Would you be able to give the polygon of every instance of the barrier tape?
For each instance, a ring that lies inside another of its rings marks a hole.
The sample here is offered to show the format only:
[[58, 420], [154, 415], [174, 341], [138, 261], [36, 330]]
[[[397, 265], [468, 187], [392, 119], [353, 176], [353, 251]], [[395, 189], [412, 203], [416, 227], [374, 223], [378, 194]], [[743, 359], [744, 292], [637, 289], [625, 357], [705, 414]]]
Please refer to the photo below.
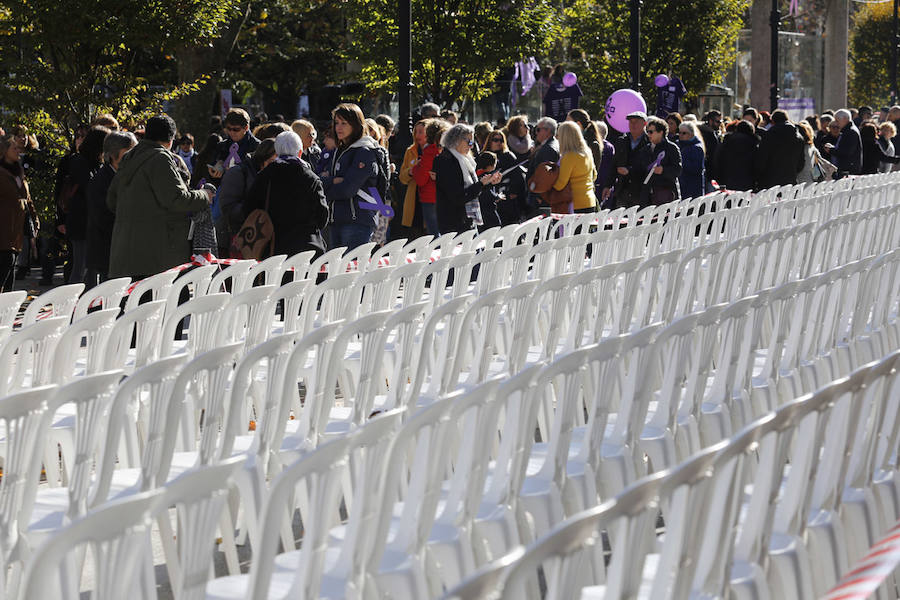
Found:
[[900, 562], [900, 522], [898, 522], [887, 534], [872, 547], [867, 555], [855, 564], [853, 569], [844, 575], [837, 585], [824, 596], [824, 600], [861, 600], [867, 598], [875, 592], [878, 588], [894, 571]]

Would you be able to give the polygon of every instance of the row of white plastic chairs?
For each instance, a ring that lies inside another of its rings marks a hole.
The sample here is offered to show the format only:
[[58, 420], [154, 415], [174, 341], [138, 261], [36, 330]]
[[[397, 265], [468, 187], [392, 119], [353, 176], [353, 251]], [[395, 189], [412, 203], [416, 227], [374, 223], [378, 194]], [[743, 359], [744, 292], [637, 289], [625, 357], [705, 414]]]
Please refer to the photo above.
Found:
[[[184, 381], [189, 383], [191, 381], [192, 377], [189, 377], [184, 380]], [[212, 362], [214, 363], [210, 363], [210, 364], [214, 364], [215, 361]], [[645, 336], [646, 338], [646, 335]], [[327, 389], [327, 386], [326, 387]]]
[[[535, 596], [539, 569], [543, 578], [546, 599], [737, 597], [822, 598], [835, 582], [900, 515], [900, 482], [896, 458], [900, 420], [900, 351], [891, 354], [759, 418], [728, 439], [704, 449], [673, 468], [645, 477], [608, 501], [574, 515], [525, 548], [514, 549], [449, 592], [445, 598], [523, 598]], [[878, 591], [878, 598], [896, 598], [895, 582], [890, 578]], [[655, 535], [660, 515], [667, 525], [664, 537]], [[611, 553], [605, 556], [606, 541]]]
[[[505, 382], [490, 380], [467, 391], [455, 391], [430, 404], [401, 425], [404, 406], [383, 414], [291, 465], [274, 481], [262, 517], [262, 530], [255, 545], [251, 575], [211, 582], [209, 590], [213, 597], [243, 597], [248, 590], [253, 592], [246, 597], [264, 597], [273, 584], [278, 590], [312, 598], [320, 593], [322, 572], [327, 570], [325, 581], [339, 595], [346, 593], [347, 578], [352, 574], [358, 587], [366, 585], [365, 579], [382, 567], [376, 582], [367, 584], [386, 586], [396, 598], [434, 595], [437, 578], [451, 581], [521, 532], [522, 514], [516, 514], [515, 501], [501, 494], [518, 489], [517, 481], [526, 489], [530, 486], [513, 473], [501, 478], [503, 466], [508, 460], [523, 465], [522, 447], [527, 448], [533, 424], [540, 416], [533, 414], [549, 407], [555, 414], [545, 464], [560, 464], [550, 457], [552, 447], [568, 439], [559, 412], [569, 412], [569, 419], [576, 420], [580, 405], [591, 409], [590, 423], [594, 430], [607, 408], [600, 405], [599, 397], [592, 400], [585, 396], [590, 391], [602, 393], [609, 389], [603, 364], [611, 364], [629, 341], [617, 337], [565, 356], [546, 366], [541, 363]], [[802, 424], [790, 461], [792, 469], [785, 487], [792, 491], [773, 513], [761, 512], [761, 505], [769, 506], [784, 466], [794, 430], [784, 425], [786, 417], [767, 418], [777, 424], [758, 427], [756, 433], [737, 436], [762, 443], [769, 434], [780, 436], [765, 444], [778, 449], [780, 459], [761, 451], [760, 465], [755, 471], [768, 488], [756, 485], [748, 506], [755, 521], [742, 529], [742, 549], [749, 545], [749, 556], [736, 556], [746, 563], [735, 562], [738, 566], [745, 564], [753, 576], [740, 585], [761, 587], [768, 584], [760, 569], [770, 559], [774, 565], [788, 565], [776, 573], [784, 596], [793, 596], [792, 590], [804, 598], [811, 581], [809, 571], [789, 569], [791, 564], [812, 567], [789, 554], [805, 527], [805, 520], [790, 519], [796, 510], [806, 510], [808, 493], [823, 487], [827, 502], [838, 502], [838, 505], [824, 507], [832, 512], [832, 520], [816, 527], [833, 527], [840, 501], [834, 501], [833, 487], [842, 489], [849, 464], [854, 470], [852, 479], [875, 477], [874, 470], [865, 470], [873, 464], [872, 444], [885, 436], [871, 432], [882, 425], [896, 427], [897, 418], [883, 419], [883, 412], [865, 413], [850, 427], [845, 417], [809, 424], [800, 417], [810, 414], [807, 408], [777, 414], [791, 414], [791, 428]], [[705, 555], [724, 556], [729, 569], [728, 553], [716, 553], [728, 545], [710, 546], [716, 527], [692, 529], [696, 519], [711, 515], [718, 519], [715, 509], [693, 511], [693, 507], [709, 507], [708, 504], [698, 504], [695, 496], [681, 498], [678, 508], [663, 507], [670, 528], [662, 559], [671, 567], [662, 571], [654, 565], [652, 572], [664, 572], [657, 585], [675, 586], [673, 573], [683, 566], [680, 556], [694, 556], [702, 541]], [[283, 516], [301, 505], [301, 513], [319, 516], [331, 514], [338, 504], [345, 476], [342, 471], [348, 460], [353, 481], [349, 495], [344, 490], [351, 521], [329, 537], [330, 519], [304, 519], [303, 549], [277, 558], [274, 555], [279, 537], [289, 545], [290, 533], [285, 534]], [[838, 550], [865, 547], [865, 538], [840, 539], [830, 546], [826, 534], [814, 549], [825, 558], [812, 564], [830, 563], [837, 569], [842, 561]], [[836, 477], [833, 470], [821, 472], [822, 483], [810, 475], [817, 462], [811, 458], [825, 456], [851, 446], [855, 452], [843, 459], [844, 467]], [[392, 512], [384, 504], [395, 496], [398, 487], [406, 490], [396, 524], [400, 528], [388, 543]], [[639, 535], [625, 537], [628, 545], [617, 555], [628, 565], [631, 557], [647, 551]], [[710, 494], [710, 488], [701, 486], [696, 492], [707, 502], [729, 507], [729, 514], [721, 518], [736, 519], [738, 512], [730, 501], [724, 502], [721, 494]], [[639, 386], [638, 378], [649, 364], [635, 357], [632, 362], [622, 357], [616, 364], [631, 370], [634, 375], [621, 378]], [[893, 472], [893, 443], [888, 442], [880, 451], [877, 468]], [[866, 521], [865, 504], [857, 505], [858, 531], [876, 531], [875, 516]], [[707, 474], [715, 451], [706, 450], [701, 461], [704, 466], [695, 472], [688, 466], [677, 469], [678, 473]], [[693, 571], [677, 571], [683, 575], [677, 587], [664, 587], [659, 589], [682, 591], [693, 581]], [[545, 492], [553, 503], [555, 476], [546, 476], [553, 469], [544, 466]], [[335, 562], [326, 562], [329, 544], [344, 552]], [[299, 479], [307, 482], [302, 500], [291, 497]], [[813, 439], [819, 444], [829, 443], [828, 450], [808, 449], [801, 441]], [[369, 544], [380, 541], [384, 548], [374, 555], [364, 556]], [[711, 578], [722, 569], [703, 571], [703, 578]], [[875, 393], [872, 398], [896, 398], [896, 394]], [[824, 584], [835, 576], [826, 574], [814, 580]], [[620, 501], [619, 508], [628, 507], [631, 495]], [[798, 492], [795, 488], [804, 482], [816, 481]], [[778, 543], [768, 552], [766, 543], [777, 538]], [[533, 519], [540, 513], [533, 508], [525, 513]], [[650, 499], [643, 505], [652, 511], [656, 505]], [[643, 510], [627, 513], [649, 518]], [[799, 532], [777, 528], [797, 525]], [[728, 482], [745, 480], [732, 473]], [[285, 390], [295, 387], [293, 381], [285, 381]], [[448, 570], [436, 575], [435, 564]], [[721, 577], [709, 583], [714, 586], [723, 584]], [[767, 461], [780, 460], [771, 470]], [[399, 575], [384, 565], [399, 567]], [[626, 584], [634, 585], [634, 570]], [[842, 417], [854, 414], [845, 407]], [[487, 456], [496, 459], [492, 464], [484, 460]], [[213, 530], [217, 520], [207, 521]], [[145, 518], [145, 509], [135, 509]], [[640, 561], [637, 562], [637, 575], [640, 577]], [[648, 337], [643, 331], [632, 335]], [[730, 457], [740, 456], [739, 452], [731, 452]], [[897, 432], [889, 432], [894, 441]], [[583, 473], [585, 483], [591, 478]], [[579, 401], [563, 402], [576, 397]], [[674, 493], [675, 483], [668, 488]], [[392, 479], [400, 476], [402, 483]]]

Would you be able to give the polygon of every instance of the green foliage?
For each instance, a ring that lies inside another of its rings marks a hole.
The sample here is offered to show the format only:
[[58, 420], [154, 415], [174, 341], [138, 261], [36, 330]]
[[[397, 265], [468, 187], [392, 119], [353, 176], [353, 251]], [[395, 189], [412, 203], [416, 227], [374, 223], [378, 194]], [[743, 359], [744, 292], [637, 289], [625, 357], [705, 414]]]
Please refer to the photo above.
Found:
[[[654, 101], [653, 93], [653, 78], [660, 73], [676, 74], [684, 83], [691, 97], [717, 81], [735, 58], [735, 44], [749, 0], [644, 0], [641, 15], [641, 82], [645, 97], [652, 108]], [[627, 87], [630, 79], [629, 62], [630, 3], [619, 0], [574, 0], [565, 10], [568, 35], [570, 39], [570, 68], [578, 74], [580, 85], [585, 93], [583, 104], [592, 113], [603, 107], [606, 99], [616, 89]]]
[[172, 77], [174, 52], [183, 47], [215, 39], [236, 3], [232, 0], [172, 0], [168, 2], [141, 0], [0, 0], [0, 64], [8, 75], [0, 84], [0, 105], [25, 115], [41, 110], [63, 130], [70, 130], [76, 123], [86, 121], [99, 112], [110, 112], [118, 117], [127, 119], [147, 110], [158, 109], [162, 102], [184, 96], [197, 89], [204, 79], [180, 83]]
[[[246, 23], [237, 40], [235, 51], [231, 55], [227, 68], [234, 78], [232, 85], [237, 98], [247, 95], [247, 83], [265, 95], [269, 109], [290, 112], [303, 90], [331, 83], [342, 70], [340, 45], [345, 38], [342, 13], [335, 9], [335, 4], [326, 0], [309, 0], [302, 2], [291, 0], [270, 0], [266, 4], [255, 3]], [[280, 108], [271, 108], [272, 103]]]
[[[501, 69], [526, 56], [541, 56], [560, 32], [558, 6], [549, 0], [412, 0], [412, 81], [419, 94], [446, 107], [461, 99], [478, 99], [491, 93], [490, 88]], [[356, 61], [361, 69], [360, 76], [371, 92], [397, 90], [398, 31], [396, 0], [345, 0], [346, 13], [351, 42], [345, 59]]]
[[849, 53], [850, 57], [849, 63], [850, 69], [848, 88], [850, 105], [858, 106], [867, 104], [874, 106], [888, 104], [890, 99], [890, 85], [889, 66], [891, 62], [891, 50], [893, 7], [891, 3], [865, 4], [854, 16], [851, 32]]

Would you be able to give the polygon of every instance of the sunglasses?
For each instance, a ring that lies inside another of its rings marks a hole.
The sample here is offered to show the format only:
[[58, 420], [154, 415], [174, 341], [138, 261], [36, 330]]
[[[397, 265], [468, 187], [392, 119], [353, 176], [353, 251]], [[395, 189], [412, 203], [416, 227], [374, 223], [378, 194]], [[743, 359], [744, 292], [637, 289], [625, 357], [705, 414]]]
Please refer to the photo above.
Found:
[[656, 129], [652, 128], [647, 128], [646, 131], [646, 133], [650, 134], [655, 133], [663, 133], [663, 131], [661, 130]]
[[687, 131], [679, 131], [678, 134], [681, 135], [690, 135], [691, 132]]
[[494, 142], [503, 142], [503, 139], [501, 138], [493, 138], [489, 141]]

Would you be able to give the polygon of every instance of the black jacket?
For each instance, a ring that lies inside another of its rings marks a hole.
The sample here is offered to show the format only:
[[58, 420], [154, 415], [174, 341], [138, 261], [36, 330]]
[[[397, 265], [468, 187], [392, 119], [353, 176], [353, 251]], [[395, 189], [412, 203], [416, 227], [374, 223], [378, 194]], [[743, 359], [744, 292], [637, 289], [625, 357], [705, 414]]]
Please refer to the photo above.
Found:
[[641, 152], [643, 148], [649, 145], [649, 141], [645, 133], [640, 137], [637, 146], [632, 150], [630, 135], [626, 133], [613, 141], [615, 148], [614, 163], [616, 170], [620, 167], [627, 167], [630, 172], [626, 175], [616, 175], [616, 197], [618, 206], [629, 206], [638, 202], [643, 185], [643, 180], [646, 174], [646, 164], [642, 164]]
[[663, 172], [651, 176], [648, 184], [650, 188], [661, 188], [676, 191], [675, 198], [679, 198], [679, 177], [682, 171], [682, 158], [678, 146], [666, 137], [653, 149], [649, 143], [642, 147], [637, 157], [639, 166], [636, 173], [632, 171], [631, 175], [636, 175], [642, 185], [653, 164], [657, 159], [660, 153], [664, 154], [659, 166], [663, 166]]
[[862, 169], [862, 146], [859, 129], [851, 122], [843, 128], [835, 146], [830, 153], [830, 159], [838, 169], [838, 173], [842, 175], [849, 174], [860, 174]]
[[797, 174], [803, 169], [805, 161], [804, 150], [804, 143], [794, 125], [789, 123], [772, 125], [760, 142], [755, 164], [757, 188], [763, 189], [781, 185], [797, 184]]
[[274, 227], [274, 254], [285, 254], [289, 256], [307, 250], [312, 250], [320, 254], [326, 249], [320, 230], [327, 224], [328, 210], [322, 183], [306, 162], [297, 159], [274, 162], [260, 172], [250, 189], [246, 203], [248, 211], [259, 208], [265, 208], [267, 195], [269, 199], [268, 212]]
[[93, 162], [82, 154], [75, 154], [68, 165], [68, 176], [71, 182], [78, 186], [69, 201], [68, 209], [65, 215], [66, 233], [67, 237], [72, 240], [86, 240], [88, 216], [87, 199], [90, 183], [94, 176], [100, 168], [102, 164]]
[[713, 130], [706, 122], [698, 126], [702, 138], [705, 150], [705, 162], [706, 180], [709, 181], [719, 177], [714, 158], [717, 154], [718, 148], [721, 142], [717, 131]]
[[[525, 172], [524, 165], [509, 172], [496, 187], [496, 192], [504, 194], [506, 198], [498, 204], [497, 211], [500, 221], [503, 225], [517, 223], [528, 212], [525, 181]], [[520, 162], [512, 152], [508, 151], [503, 153], [498, 153], [498, 161], [497, 168], [504, 172]]]
[[88, 189], [87, 200], [87, 247], [86, 264], [88, 268], [95, 269], [105, 274], [108, 270], [112, 235], [115, 218], [115, 214], [107, 208], [106, 199], [107, 193], [116, 172], [109, 164], [105, 164], [92, 179]]
[[461, 167], [456, 158], [446, 147], [434, 160], [433, 169], [436, 175], [435, 181], [436, 187], [436, 210], [440, 234], [451, 232], [461, 232], [469, 229], [473, 226], [466, 214], [465, 205], [468, 201], [478, 198], [483, 186], [478, 180], [469, 186], [465, 186]]
[[716, 165], [719, 178], [717, 182], [729, 190], [744, 191], [753, 189], [754, 181], [754, 166], [758, 149], [759, 140], [755, 135], [751, 135], [741, 132], [732, 132], [725, 136], [717, 151]]
[[880, 162], [900, 163], [900, 156], [890, 156], [886, 154], [879, 144], [877, 140], [862, 143], [862, 151], [863, 157], [861, 174], [872, 174], [879, 173]]

